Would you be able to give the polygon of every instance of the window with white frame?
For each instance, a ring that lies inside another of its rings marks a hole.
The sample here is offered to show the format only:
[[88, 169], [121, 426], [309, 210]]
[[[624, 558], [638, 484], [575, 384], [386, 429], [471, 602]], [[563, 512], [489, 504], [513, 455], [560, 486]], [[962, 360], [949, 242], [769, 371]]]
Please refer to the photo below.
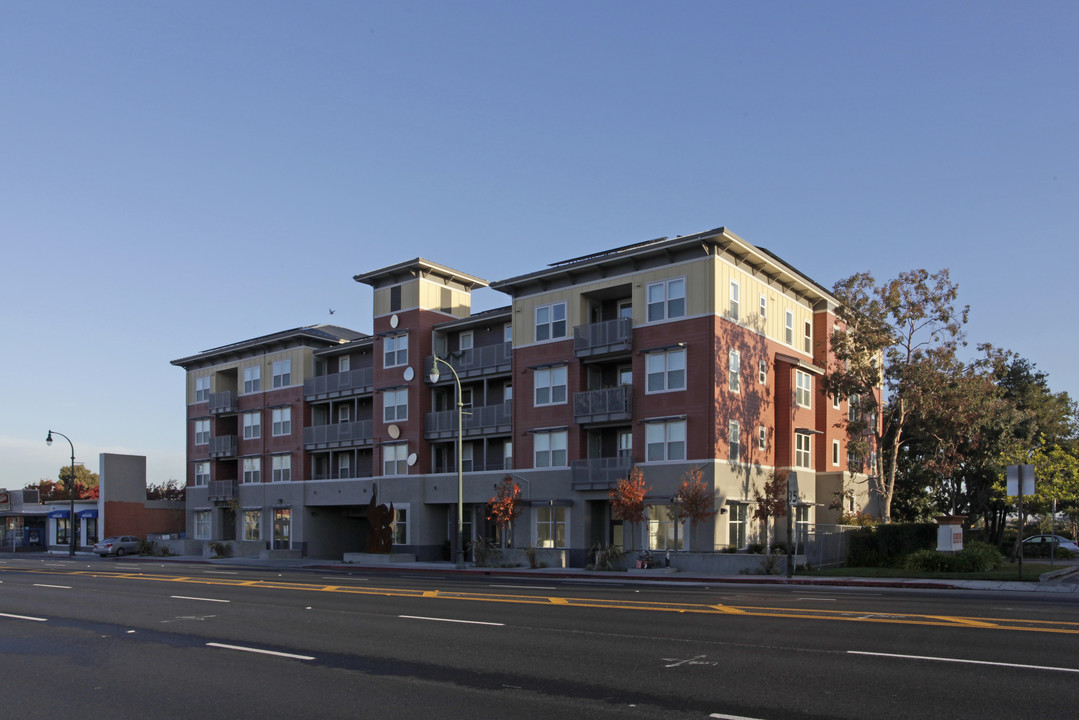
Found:
[[384, 422], [389, 423], [404, 421], [408, 419], [408, 392], [407, 388], [401, 388], [383, 391]]
[[744, 503], [728, 503], [729, 513], [728, 527], [729, 531], [729, 546], [736, 548], [743, 548], [747, 546], [747, 527], [748, 505]]
[[684, 348], [678, 348], [660, 352], [649, 353], [645, 356], [646, 364], [646, 393], [686, 390], [686, 352]]
[[513, 336], [512, 325], [508, 323], [503, 326], [503, 341], [508, 343], [512, 343]]
[[812, 323], [807, 320], [804, 324], [804, 332], [803, 349], [805, 353], [812, 354], [813, 349], [812, 340]]
[[337, 456], [338, 471], [336, 476], [339, 478], [347, 478], [351, 476], [351, 458], [349, 454], [342, 454]]
[[351, 416], [351, 406], [347, 404], [338, 405], [337, 412], [338, 418], [338, 423], [346, 423], [350, 422]]
[[286, 387], [291, 385], [291, 359], [285, 359], [287, 360], [277, 361], [272, 364], [272, 384], [274, 388]]
[[389, 335], [384, 338], [384, 367], [387, 368], [408, 365], [408, 333], [402, 333], [394, 335]]
[[840, 398], [838, 394], [832, 394], [832, 408], [838, 411], [841, 407], [841, 403]]
[[561, 302], [538, 306], [535, 310], [535, 341], [539, 342], [563, 338], [567, 336], [566, 302]]
[[462, 445], [461, 462], [463, 472], [473, 472], [473, 447], [471, 443]]
[[740, 462], [740, 425], [739, 421], [731, 420], [729, 423], [728, 433], [729, 449], [729, 460], [732, 462]]
[[768, 433], [766, 427], [762, 425], [758, 429], [758, 449], [761, 451], [765, 451], [767, 448], [767, 439]]
[[261, 376], [261, 368], [259, 365], [244, 367], [244, 393], [247, 394], [260, 391], [261, 385], [260, 374]]
[[261, 412], [243, 413], [243, 435], [244, 439], [256, 439], [261, 437]]
[[663, 504], [659, 505], [648, 505], [647, 510], [648, 536], [648, 550], [680, 550], [684, 547], [685, 535], [685, 523], [678, 523], [676, 509], [673, 504]]
[[395, 443], [383, 445], [383, 475], [389, 476], [402, 475], [407, 474], [407, 453], [408, 455], [407, 443]]
[[555, 367], [537, 369], [533, 371], [534, 391], [534, 406], [540, 406], [567, 403], [567, 366], [562, 365]]
[[291, 407], [285, 407], [281, 408], [274, 408], [272, 411], [272, 436], [283, 436], [291, 434]]
[[272, 478], [273, 482], [289, 482], [291, 479], [291, 455], [276, 455], [272, 457]]
[[795, 511], [795, 532], [796, 554], [803, 552], [809, 538], [810, 520], [810, 506], [806, 505], [796, 505], [794, 509]]
[[794, 321], [793, 312], [790, 310], [785, 310], [785, 336], [784, 340], [787, 345], [793, 345], [793, 333]]
[[350, 371], [350, 356], [345, 355], [338, 358], [338, 372], [342, 373]]
[[807, 433], [801, 433], [795, 432], [795, 454], [794, 463], [796, 467], [805, 468], [812, 468], [811, 451], [811, 435]]
[[473, 349], [474, 336], [472, 331], [465, 331], [460, 333], [459, 338], [459, 350], [463, 351]]
[[209, 443], [210, 437], [210, 419], [195, 420], [195, 445], [205, 445]]
[[733, 392], [740, 392], [740, 352], [736, 350], [730, 350], [728, 358], [728, 382], [729, 390]]
[[676, 420], [675, 421], [655, 422], [646, 423], [645, 429], [646, 451], [647, 461], [663, 461], [684, 460], [686, 456], [686, 420]]
[[194, 539], [210, 539], [211, 535], [211, 512], [207, 510], [203, 511], [197, 511], [193, 513], [194, 525]]
[[858, 420], [860, 412], [860, 407], [861, 401], [859, 395], [851, 394], [848, 399], [848, 419], [853, 422]]
[[242, 473], [243, 483], [259, 483], [261, 480], [261, 458], [257, 457], [243, 458], [242, 465], [243, 469]]
[[652, 322], [686, 316], [686, 283], [683, 277], [651, 284], [646, 286], [647, 310], [647, 321]]
[[796, 404], [800, 407], [808, 408], [811, 407], [811, 403], [813, 387], [812, 382], [812, 377], [809, 373], [799, 370], [795, 370], [796, 390]]
[[729, 303], [728, 314], [730, 318], [736, 321], [740, 318], [740, 287], [738, 281], [732, 280], [729, 285]]
[[210, 462], [197, 462], [195, 465], [195, 486], [207, 486], [210, 481]]
[[759, 383], [763, 385], [767, 384], [768, 368], [768, 364], [767, 360], [758, 360], [758, 379]]
[[243, 510], [243, 539], [246, 541], [256, 541], [261, 540], [261, 510]]
[[538, 506], [536, 510], [536, 546], [544, 548], [566, 548], [566, 518], [567, 512], [565, 507], [557, 506]]
[[837, 467], [840, 465], [841, 449], [841, 445], [839, 440], [832, 440], [832, 465]]
[[563, 467], [568, 466], [568, 433], [564, 430], [559, 431], [548, 431], [536, 432], [533, 439], [534, 453], [534, 468]]
[[760, 295], [759, 300], [759, 311], [760, 319], [763, 321], [767, 319], [767, 299], [765, 295]]
[[210, 393], [210, 384], [211, 380], [209, 376], [195, 378], [195, 403], [208, 402]]
[[513, 448], [512, 441], [508, 440], [503, 443], [503, 469], [512, 469], [513, 465], [512, 459], [513, 457]]
[[400, 507], [395, 505], [394, 510], [394, 518], [391, 526], [392, 530], [393, 544], [400, 545], [408, 544], [409, 540], [408, 529], [408, 507]]

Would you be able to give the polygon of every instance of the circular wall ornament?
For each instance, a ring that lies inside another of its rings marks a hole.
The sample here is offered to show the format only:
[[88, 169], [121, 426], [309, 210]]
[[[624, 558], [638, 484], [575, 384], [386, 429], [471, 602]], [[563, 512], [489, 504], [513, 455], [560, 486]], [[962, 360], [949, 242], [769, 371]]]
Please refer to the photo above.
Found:
[[399, 318], [397, 314], [391, 315], [390, 322], [391, 328], [397, 328], [399, 324]]
[[413, 466], [416, 464], [418, 457], [416, 453], [410, 453], [407, 458], [407, 462], [408, 466]]
[[408, 382], [414, 378], [415, 374], [414, 369], [410, 366], [404, 370], [403, 376], [405, 381]]
[[396, 439], [400, 437], [400, 430], [399, 426], [395, 424], [390, 424], [387, 429], [388, 433], [392, 439]]

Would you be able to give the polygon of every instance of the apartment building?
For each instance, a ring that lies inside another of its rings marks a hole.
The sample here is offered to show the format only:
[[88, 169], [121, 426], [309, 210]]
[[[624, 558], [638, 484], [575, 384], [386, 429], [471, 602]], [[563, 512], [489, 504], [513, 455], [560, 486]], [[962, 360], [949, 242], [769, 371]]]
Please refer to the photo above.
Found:
[[[373, 291], [373, 335], [324, 326], [288, 331], [173, 361], [188, 370], [189, 535], [206, 539], [234, 539], [317, 557], [334, 557], [366, 548], [368, 502], [393, 503], [395, 548], [423, 559], [451, 559], [456, 549], [457, 506], [463, 505], [464, 538], [496, 536], [484, 509], [496, 483], [508, 475], [522, 487], [524, 513], [513, 525], [509, 542], [564, 550], [569, 565], [583, 566], [593, 545], [628, 544], [631, 535], [611, 513], [608, 491], [635, 466], [649, 486], [647, 520], [632, 533], [635, 548], [710, 550], [758, 542], [761, 529], [751, 516], [757, 494], [776, 468], [789, 469], [797, 529], [837, 520], [840, 510], [863, 509], [870, 500], [849, 472], [842, 418], [850, 409], [846, 399], [827, 396], [822, 386], [836, 302], [831, 293], [772, 254], [720, 228], [693, 235], [638, 243], [552, 264], [544, 269], [492, 283], [420, 258], [354, 276]], [[679, 484], [696, 467], [716, 497], [718, 515], [693, 533], [670, 513]], [[484, 286], [503, 292], [512, 300], [507, 307], [472, 314], [471, 292]], [[272, 389], [246, 385], [261, 372], [273, 377]], [[457, 483], [459, 430], [463, 484]], [[434, 354], [444, 361], [433, 381]]]

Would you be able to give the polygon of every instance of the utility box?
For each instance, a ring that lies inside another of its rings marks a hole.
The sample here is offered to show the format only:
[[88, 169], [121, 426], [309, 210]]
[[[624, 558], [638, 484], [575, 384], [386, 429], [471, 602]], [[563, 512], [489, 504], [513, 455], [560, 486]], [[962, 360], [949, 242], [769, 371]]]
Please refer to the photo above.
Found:
[[963, 550], [963, 530], [962, 525], [967, 516], [937, 516], [935, 519], [938, 524], [938, 532], [937, 551], [953, 553]]

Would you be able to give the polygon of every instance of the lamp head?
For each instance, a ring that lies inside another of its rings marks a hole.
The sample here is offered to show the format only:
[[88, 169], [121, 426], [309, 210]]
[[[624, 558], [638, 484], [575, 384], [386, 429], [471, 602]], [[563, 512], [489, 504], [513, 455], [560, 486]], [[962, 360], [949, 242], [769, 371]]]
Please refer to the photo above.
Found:
[[440, 377], [440, 374], [437, 367], [437, 363], [435, 363], [432, 368], [429, 374], [429, 378], [431, 383], [437, 383]]
[[51, 446], [52, 442], [53, 442], [51, 430], [50, 430], [47, 435], [46, 442], [48, 446]]

